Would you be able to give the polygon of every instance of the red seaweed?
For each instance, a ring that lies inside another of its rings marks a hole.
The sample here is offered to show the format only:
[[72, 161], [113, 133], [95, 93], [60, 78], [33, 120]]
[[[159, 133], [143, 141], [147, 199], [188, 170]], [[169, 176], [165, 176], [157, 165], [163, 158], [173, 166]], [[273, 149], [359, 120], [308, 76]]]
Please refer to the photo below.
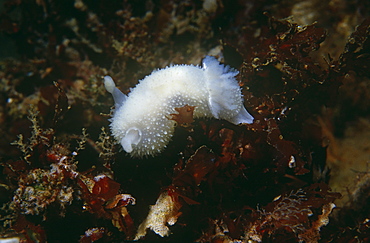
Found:
[[[343, 207], [334, 208], [341, 198], [339, 193], [330, 190], [333, 150], [337, 138], [344, 137], [347, 125], [360, 118], [368, 119], [369, 109], [370, 26], [369, 5], [361, 2], [338, 1], [334, 4], [315, 1], [274, 2], [270, 1], [112, 1], [10, 1], [4, 1], [0, 21], [4, 54], [0, 67], [0, 129], [2, 138], [0, 142], [0, 238], [8, 239], [15, 238], [23, 242], [116, 242], [124, 240], [210, 242], [242, 241], [271, 242], [367, 242], [369, 238], [368, 179], [369, 171], [350, 171], [357, 182], [356, 192]], [[193, 106], [178, 107], [167, 117], [178, 123], [173, 139], [160, 156], [140, 159], [129, 158], [108, 133], [109, 112], [112, 101], [103, 86], [102, 75], [114, 76], [120, 89], [125, 93], [154, 69], [174, 64], [199, 64], [205, 55], [213, 55], [239, 71], [238, 79], [243, 90], [244, 104], [255, 119], [253, 124], [234, 125], [222, 120], [193, 118]], [[338, 161], [335, 166], [349, 161]]]

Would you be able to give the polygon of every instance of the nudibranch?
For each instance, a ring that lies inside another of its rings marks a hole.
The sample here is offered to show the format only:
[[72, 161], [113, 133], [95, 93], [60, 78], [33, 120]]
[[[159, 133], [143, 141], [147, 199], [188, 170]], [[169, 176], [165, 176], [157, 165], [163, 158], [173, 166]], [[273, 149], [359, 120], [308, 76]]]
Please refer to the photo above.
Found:
[[154, 71], [139, 82], [127, 96], [118, 89], [110, 76], [104, 76], [104, 84], [107, 91], [113, 95], [115, 106], [110, 126], [113, 136], [122, 146], [125, 151], [135, 157], [158, 154], [166, 147], [174, 133], [176, 122], [168, 117], [177, 111], [175, 109], [186, 105], [195, 106], [193, 114], [194, 118], [213, 118], [226, 120], [234, 124], [253, 123], [253, 117], [248, 113], [243, 104], [243, 98], [239, 84], [235, 77], [239, 72], [221, 64], [214, 57], [208, 56], [203, 59], [202, 66], [186, 65], [175, 65]]

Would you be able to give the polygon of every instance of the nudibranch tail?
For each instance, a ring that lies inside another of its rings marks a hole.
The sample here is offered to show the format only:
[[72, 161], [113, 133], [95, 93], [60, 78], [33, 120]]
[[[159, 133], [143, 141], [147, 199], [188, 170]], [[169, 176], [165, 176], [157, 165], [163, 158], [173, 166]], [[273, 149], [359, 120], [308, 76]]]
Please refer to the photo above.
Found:
[[104, 79], [104, 85], [107, 91], [112, 94], [113, 97], [115, 102], [115, 108], [116, 110], [121, 106], [123, 105], [127, 98], [127, 96], [120, 91], [116, 86], [113, 80], [110, 76], [105, 76]]
[[235, 116], [229, 119], [229, 123], [230, 122], [234, 124], [240, 124], [244, 123], [248, 124], [252, 124], [254, 120], [254, 117], [248, 113], [248, 112], [243, 105], [239, 113]]

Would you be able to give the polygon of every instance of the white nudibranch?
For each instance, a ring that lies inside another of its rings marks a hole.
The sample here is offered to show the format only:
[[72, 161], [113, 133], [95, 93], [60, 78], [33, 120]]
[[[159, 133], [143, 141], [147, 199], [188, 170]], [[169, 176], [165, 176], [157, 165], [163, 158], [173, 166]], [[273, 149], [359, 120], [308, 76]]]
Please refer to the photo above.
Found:
[[253, 117], [248, 113], [243, 104], [243, 99], [240, 87], [235, 77], [239, 72], [227, 66], [221, 65], [214, 57], [208, 56], [203, 60], [203, 67], [191, 65], [175, 65], [154, 71], [139, 82], [135, 88], [126, 96], [116, 87], [112, 77], [104, 76], [104, 84], [107, 91], [112, 94], [115, 102], [115, 107], [110, 126], [113, 136], [122, 146], [125, 151], [135, 157], [140, 157], [148, 155], [154, 155], [162, 151], [170, 141], [175, 129], [175, 121], [168, 118], [170, 114], [176, 113], [175, 109], [186, 105], [195, 106], [193, 118], [209, 118], [224, 119], [234, 124], [247, 123], [253, 123]]

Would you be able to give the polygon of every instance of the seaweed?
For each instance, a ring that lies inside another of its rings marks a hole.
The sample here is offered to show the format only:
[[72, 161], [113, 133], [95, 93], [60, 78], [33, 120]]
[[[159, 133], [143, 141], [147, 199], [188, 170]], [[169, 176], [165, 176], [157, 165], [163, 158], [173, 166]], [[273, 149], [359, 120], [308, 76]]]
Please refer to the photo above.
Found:
[[[17, 47], [17, 57], [0, 60], [0, 135], [0, 169], [0, 236], [5, 239], [15, 239], [21, 242], [121, 242], [127, 240], [154, 241], [223, 242], [227, 241], [254, 242], [365, 242], [369, 240], [368, 197], [368, 171], [347, 171], [355, 185], [353, 191], [331, 191], [329, 185], [336, 187], [334, 178], [340, 170], [337, 160], [346, 165], [350, 160], [336, 157], [337, 139], [346, 138], [346, 129], [359, 119], [368, 119], [370, 47], [369, 35], [370, 31], [369, 6], [362, 2], [338, 1], [338, 6], [318, 1], [279, 2], [273, 1], [109, 1], [20, 1], [3, 1], [0, 18], [3, 40]], [[159, 156], [139, 159], [131, 158], [122, 151], [108, 132], [111, 98], [105, 91], [101, 76], [109, 74], [117, 80], [120, 89], [125, 93], [139, 80], [156, 68], [162, 68], [173, 63], [198, 64], [206, 54], [213, 55], [239, 71], [237, 78], [242, 88], [245, 106], [255, 119], [253, 124], [234, 125], [222, 120], [210, 119], [193, 119], [194, 106], [177, 107], [167, 118], [177, 122], [176, 132], [168, 147]], [[336, 11], [336, 16], [322, 14]]]

